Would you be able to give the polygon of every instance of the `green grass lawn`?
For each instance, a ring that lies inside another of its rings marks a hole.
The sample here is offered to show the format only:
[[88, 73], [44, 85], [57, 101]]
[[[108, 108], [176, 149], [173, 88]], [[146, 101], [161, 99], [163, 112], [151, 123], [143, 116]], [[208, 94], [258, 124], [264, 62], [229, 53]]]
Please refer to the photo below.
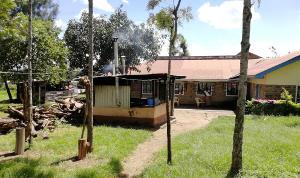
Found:
[[[88, 156], [88, 160], [77, 162], [70, 161], [73, 157], [77, 155], [77, 141], [81, 133], [81, 128], [68, 125], [60, 125], [54, 132], [49, 134], [49, 140], [43, 140], [39, 137], [33, 141], [33, 146], [28, 152], [31, 156], [28, 158], [19, 158], [3, 162], [0, 162], [0, 177], [31, 177], [116, 177], [122, 169], [121, 161], [132, 151], [135, 149], [138, 144], [144, 141], [151, 135], [150, 131], [130, 129], [116, 127], [98, 126], [94, 127], [94, 152]], [[15, 133], [13, 132], [7, 135], [0, 136], [0, 151], [13, 151], [15, 144]]]
[[[152, 164], [143, 173], [142, 177], [226, 177], [231, 163], [232, 139], [234, 120], [233, 118], [224, 117], [216, 120], [211, 123], [208, 128], [202, 129], [178, 136], [174, 139], [173, 146], [173, 166], [167, 166], [166, 161], [166, 153], [165, 149], [159, 153]], [[245, 120], [244, 151], [244, 159], [243, 164], [244, 168], [241, 175], [244, 177], [300, 177], [300, 117], [263, 117], [257, 118], [253, 116]]]

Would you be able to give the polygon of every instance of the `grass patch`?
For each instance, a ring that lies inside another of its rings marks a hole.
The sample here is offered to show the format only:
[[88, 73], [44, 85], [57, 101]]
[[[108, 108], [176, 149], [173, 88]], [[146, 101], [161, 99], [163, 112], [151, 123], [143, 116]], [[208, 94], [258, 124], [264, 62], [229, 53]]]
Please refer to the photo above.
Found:
[[[60, 125], [54, 132], [49, 134], [49, 140], [43, 140], [39, 137], [33, 141], [33, 145], [29, 152], [31, 156], [27, 158], [21, 158], [3, 162], [0, 163], [0, 177], [116, 177], [122, 169], [121, 162], [129, 153], [135, 149], [138, 144], [146, 140], [151, 135], [150, 131], [131, 129], [127, 129], [118, 127], [96, 126], [94, 128], [94, 152], [88, 155], [88, 159], [78, 162], [73, 162], [72, 160], [77, 154], [77, 141], [81, 133], [81, 128], [68, 125]], [[7, 135], [0, 136], [0, 151], [13, 151], [15, 144], [15, 131]]]
[[[145, 171], [141, 177], [226, 177], [231, 163], [232, 138], [234, 123], [234, 119], [229, 117], [223, 117], [214, 121], [206, 128], [181, 135], [175, 138], [173, 144], [173, 165], [169, 167], [166, 163], [166, 154], [165, 149], [159, 153], [153, 163]], [[245, 120], [244, 149], [244, 168], [242, 174], [243, 177], [296, 177], [300, 175], [300, 129], [298, 128], [300, 124], [300, 117], [250, 117]]]

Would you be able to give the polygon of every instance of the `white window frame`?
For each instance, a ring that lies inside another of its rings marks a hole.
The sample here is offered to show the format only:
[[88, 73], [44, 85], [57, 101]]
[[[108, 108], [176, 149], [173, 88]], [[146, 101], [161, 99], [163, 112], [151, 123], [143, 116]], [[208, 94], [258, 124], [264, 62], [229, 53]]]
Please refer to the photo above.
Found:
[[[152, 81], [148, 80], [150, 81], [142, 81], [142, 94], [146, 94], [146, 95], [148, 94], [152, 94], [153, 93], [152, 89], [153, 90], [152, 86], [153, 88], [152, 84], [153, 85]], [[145, 82], [150, 82], [151, 90], [151, 92], [149, 93], [144, 93], [144, 89], [143, 85], [144, 87], [143, 83]]]
[[[213, 94], [213, 85], [212, 85], [214, 83], [210, 82], [196, 82], [196, 95], [199, 96], [212, 96]], [[210, 90], [211, 90], [209, 95], [199, 94], [198, 93], [198, 84], [201, 83], [207, 83], [212, 84], [210, 86], [211, 86]]]
[[236, 95], [228, 95], [227, 91], [228, 92], [227, 88], [228, 90], [228, 84], [231, 83], [237, 83], [237, 91], [238, 89], [238, 82], [226, 82], [225, 85], [226, 85], [226, 89], [225, 90], [226, 96], [231, 96], [229, 97], [233, 96], [231, 97], [238, 96], [238, 91]]
[[[184, 95], [185, 93], [185, 89], [184, 82], [175, 82], [174, 85], [174, 95], [178, 96], [179, 95]], [[182, 93], [176, 94], [175, 92], [175, 88], [176, 84], [178, 84], [182, 85], [183, 90]]]

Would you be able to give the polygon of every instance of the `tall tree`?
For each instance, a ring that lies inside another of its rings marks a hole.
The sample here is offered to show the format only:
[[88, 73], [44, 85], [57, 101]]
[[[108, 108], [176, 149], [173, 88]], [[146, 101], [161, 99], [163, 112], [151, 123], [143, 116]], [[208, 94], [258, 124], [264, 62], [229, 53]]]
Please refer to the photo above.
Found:
[[93, 148], [93, 62], [94, 56], [93, 45], [93, 0], [89, 0], [89, 11], [88, 29], [88, 33], [89, 53], [88, 72], [88, 76], [90, 83], [87, 95], [87, 105], [88, 109], [87, 122], [88, 122], [87, 129], [87, 141], [90, 143], [88, 151], [91, 152], [92, 152]]
[[189, 56], [189, 54], [187, 42], [183, 35], [181, 34], [176, 35], [178, 36], [176, 41], [175, 43], [176, 47], [175, 45], [175, 51], [174, 51], [176, 55], [181, 56]]
[[[117, 35], [119, 38], [119, 53], [124, 56], [126, 56], [126, 71], [131, 70], [136, 70], [135, 66], [140, 64], [141, 60], [148, 61], [155, 59], [158, 55], [161, 47], [161, 39], [156, 33], [154, 29], [143, 24], [139, 25], [134, 24], [134, 22], [128, 18], [127, 13], [121, 9], [117, 9], [109, 18], [101, 17], [102, 18], [94, 17], [93, 20], [94, 62], [95, 60], [94, 68], [95, 72], [103, 73], [109, 70], [107, 66], [113, 59], [113, 43], [112, 39], [113, 35]], [[88, 14], [83, 13], [79, 21], [74, 19], [74, 20], [69, 21], [67, 29], [64, 35], [64, 38], [70, 51], [69, 59], [70, 63], [70, 67], [74, 69], [78, 68], [84, 70], [86, 66], [85, 65], [88, 61], [89, 57], [85, 55], [89, 53], [88, 49]], [[87, 70], [85, 70], [84, 74], [87, 74]]]
[[28, 106], [30, 106], [26, 109], [28, 109], [27, 114], [28, 112], [28, 121], [27, 126], [30, 134], [29, 139], [29, 144], [31, 144], [32, 143], [31, 128], [33, 114], [32, 105], [33, 107], [32, 94], [32, 0], [29, 0], [29, 7], [28, 28], [28, 51], [27, 55], [29, 76], [28, 77], [28, 98], [29, 102]]
[[[169, 6], [170, 7], [163, 8], [156, 14], [151, 14], [150, 17], [150, 21], [152, 21], [158, 28], [163, 30], [167, 30], [169, 34], [169, 55], [170, 57], [175, 55], [176, 53], [175, 43], [177, 39], [178, 31], [178, 25], [182, 20], [186, 20], [188, 21], [192, 18], [191, 11], [191, 7], [184, 8], [180, 8], [181, 2], [181, 0], [177, 0], [176, 4], [174, 0], [172, 0], [173, 5]], [[171, 140], [171, 134], [170, 113], [170, 106], [169, 108], [170, 94], [173, 96], [173, 90], [172, 89], [172, 94], [170, 91], [171, 85], [170, 77], [171, 67], [171, 60], [169, 57], [168, 64], [168, 73], [166, 83], [166, 103], [167, 125], [167, 136], [168, 154], [167, 163], [170, 164], [172, 163]], [[148, 4], [147, 6], [148, 10], [152, 10], [160, 4], [160, 3], [165, 0], [149, 0]], [[173, 108], [174, 104], [173, 101], [173, 97], [172, 98], [171, 96], [171, 115], [173, 115]]]
[[[11, 80], [17, 82], [27, 80], [28, 76], [24, 75], [14, 74], [16, 72], [28, 72], [28, 61], [26, 57], [28, 50], [28, 18], [21, 12], [16, 11], [16, 4], [11, 0], [5, 0], [4, 4], [1, 4], [0, 25], [0, 71], [11, 72], [7, 74], [0, 74], [3, 81]], [[37, 18], [32, 20], [33, 27], [32, 63], [32, 67], [34, 70], [34, 78], [46, 80], [52, 83], [57, 83], [66, 77], [66, 65], [67, 49], [63, 41], [58, 38], [59, 30], [54, 25], [53, 21], [47, 21]], [[7, 87], [8, 94], [9, 96], [10, 91]]]
[[[53, 20], [57, 17], [59, 6], [57, 3], [52, 0], [36, 0], [32, 2], [32, 13], [34, 18], [40, 18], [44, 20]], [[29, 4], [29, 0], [25, 0], [21, 1], [16, 1], [17, 7], [18, 8], [14, 11], [20, 11], [27, 15], [29, 14], [29, 7], [28, 9]]]
[[243, 157], [242, 153], [243, 141], [244, 119], [245, 113], [246, 93], [247, 91], [247, 81], [248, 61], [248, 57], [250, 46], [250, 31], [252, 14], [251, 11], [251, 0], [244, 0], [243, 11], [243, 22], [242, 33], [241, 50], [240, 69], [239, 84], [238, 89], [239, 89], [237, 105], [234, 132], [233, 137], [233, 141], [232, 160], [230, 173], [233, 175], [237, 175], [242, 169], [242, 163]]

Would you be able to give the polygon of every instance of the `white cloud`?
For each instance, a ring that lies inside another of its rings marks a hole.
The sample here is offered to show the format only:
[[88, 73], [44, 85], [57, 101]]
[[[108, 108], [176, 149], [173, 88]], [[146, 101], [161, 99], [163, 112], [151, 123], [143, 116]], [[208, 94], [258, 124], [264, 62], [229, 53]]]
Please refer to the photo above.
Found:
[[[209, 3], [211, 2], [207, 2], [202, 5], [198, 10], [198, 16], [199, 20], [212, 26], [219, 29], [230, 29], [241, 28], [242, 24], [243, 1], [239, 0], [229, 0], [225, 1], [219, 5], [214, 6]], [[260, 19], [260, 15], [253, 7], [252, 11], [253, 15], [252, 20], [253, 21]]]
[[240, 47], [238, 43], [236, 44], [223, 44], [223, 42], [216, 42], [216, 45], [211, 46], [207, 46], [202, 44], [196, 43], [188, 43], [188, 49], [191, 56], [195, 56], [210, 55], [233, 55], [237, 54], [240, 49]]
[[127, 0], [122, 0], [123, 3], [128, 4], [130, 2]]
[[60, 34], [59, 35], [60, 38], [62, 38], [65, 31], [67, 27], [67, 23], [65, 22], [61, 19], [58, 19], [54, 21], [55, 26], [61, 29], [62, 30]]
[[[114, 10], [114, 9], [110, 3], [106, 0], [94, 0], [93, 2], [94, 8], [108, 12], [113, 12]], [[87, 5], [88, 4], [88, 0], [82, 0], [80, 1]], [[79, 0], [73, 0], [73, 2], [77, 2]]]
[[65, 23], [62, 19], [59, 19], [55, 20], [55, 26], [61, 28], [59, 29], [65, 30], [67, 26], [66, 21]]

